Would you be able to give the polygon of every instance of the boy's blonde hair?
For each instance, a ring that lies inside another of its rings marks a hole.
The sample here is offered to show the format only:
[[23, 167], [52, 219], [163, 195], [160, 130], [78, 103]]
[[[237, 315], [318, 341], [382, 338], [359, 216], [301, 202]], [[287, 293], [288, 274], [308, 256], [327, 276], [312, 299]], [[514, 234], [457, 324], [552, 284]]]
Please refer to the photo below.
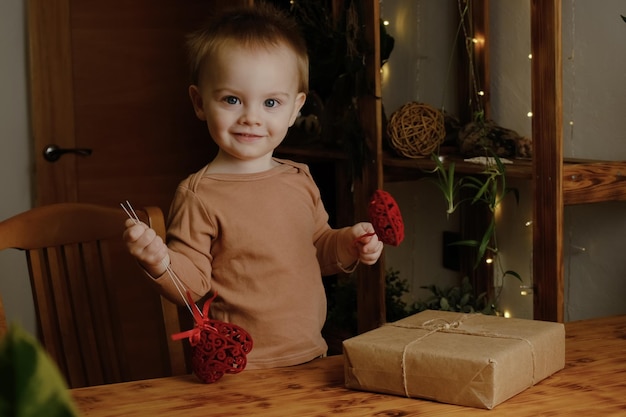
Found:
[[191, 68], [191, 82], [197, 85], [200, 71], [206, 62], [220, 49], [234, 43], [243, 47], [252, 49], [261, 48], [269, 48], [284, 45], [291, 49], [296, 56], [299, 76], [299, 91], [308, 93], [309, 64], [306, 44], [294, 19], [281, 10], [268, 4], [261, 3], [257, 5], [234, 9], [218, 15], [209, 21], [207, 25], [190, 34], [187, 39], [187, 44]]

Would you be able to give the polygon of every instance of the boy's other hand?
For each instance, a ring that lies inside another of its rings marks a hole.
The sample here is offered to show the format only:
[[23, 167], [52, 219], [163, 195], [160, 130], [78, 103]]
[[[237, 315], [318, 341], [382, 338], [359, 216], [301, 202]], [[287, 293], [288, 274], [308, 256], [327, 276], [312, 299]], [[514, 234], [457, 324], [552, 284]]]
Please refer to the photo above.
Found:
[[356, 250], [356, 257], [363, 263], [367, 265], [372, 265], [376, 263], [381, 256], [384, 245], [378, 238], [371, 223], [367, 222], [362, 222], [354, 225], [350, 229], [352, 236], [352, 242], [353, 246]]

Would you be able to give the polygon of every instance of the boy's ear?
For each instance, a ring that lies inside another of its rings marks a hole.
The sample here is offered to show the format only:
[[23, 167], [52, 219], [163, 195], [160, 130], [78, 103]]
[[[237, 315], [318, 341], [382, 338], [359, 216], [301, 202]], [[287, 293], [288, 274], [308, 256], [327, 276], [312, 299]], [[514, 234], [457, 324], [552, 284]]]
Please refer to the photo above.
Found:
[[300, 111], [306, 100], [306, 94], [302, 92], [299, 92], [295, 100], [294, 107], [294, 111], [290, 119], [289, 127], [290, 127], [294, 124], [297, 117]]
[[191, 101], [193, 105], [196, 116], [201, 120], [206, 120], [206, 116], [203, 107], [203, 100], [197, 85], [190, 85], [188, 90]]

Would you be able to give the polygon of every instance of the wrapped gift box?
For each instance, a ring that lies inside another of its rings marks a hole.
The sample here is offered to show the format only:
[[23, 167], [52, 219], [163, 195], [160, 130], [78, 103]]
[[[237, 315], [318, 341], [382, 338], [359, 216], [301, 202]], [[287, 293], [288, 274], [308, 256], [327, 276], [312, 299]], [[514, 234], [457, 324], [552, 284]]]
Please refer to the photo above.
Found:
[[491, 316], [428, 310], [343, 341], [345, 381], [348, 388], [427, 399], [447, 403], [490, 409], [563, 368], [565, 361], [565, 332], [563, 324], [558, 323]]

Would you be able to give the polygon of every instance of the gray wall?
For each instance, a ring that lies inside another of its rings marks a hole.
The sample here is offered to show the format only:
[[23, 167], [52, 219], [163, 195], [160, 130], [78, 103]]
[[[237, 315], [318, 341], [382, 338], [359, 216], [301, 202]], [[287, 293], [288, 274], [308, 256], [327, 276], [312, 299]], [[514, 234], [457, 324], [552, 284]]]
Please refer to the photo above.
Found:
[[[626, 119], [624, 115], [626, 108], [626, 24], [619, 15], [626, 15], [626, 3], [622, 0], [605, 0], [598, 2], [587, 0], [563, 0], [563, 31], [564, 151], [566, 157], [626, 161]], [[566, 319], [573, 320], [626, 312], [626, 258], [624, 254], [624, 244], [626, 237], [626, 203], [613, 203], [591, 204], [565, 207], [564, 218]]]
[[[0, 68], [0, 198], [0, 220], [30, 208], [32, 204], [31, 179], [33, 174], [29, 129], [27, 93], [27, 58], [25, 24], [25, 0], [1, 0], [0, 5], [0, 54], [2, 61]], [[9, 322], [17, 322], [28, 331], [34, 333], [36, 328], [34, 310], [28, 275], [25, 264], [24, 254], [13, 250], [0, 251], [0, 290]]]

